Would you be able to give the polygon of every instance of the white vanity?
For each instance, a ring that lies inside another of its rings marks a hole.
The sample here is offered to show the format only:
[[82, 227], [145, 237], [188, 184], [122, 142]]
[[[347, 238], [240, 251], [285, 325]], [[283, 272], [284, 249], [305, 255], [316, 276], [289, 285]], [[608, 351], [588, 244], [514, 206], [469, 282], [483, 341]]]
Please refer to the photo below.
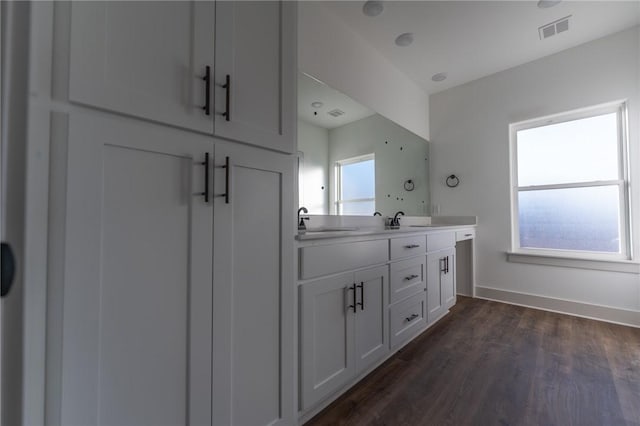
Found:
[[[475, 219], [472, 223], [456, 225], [450, 224], [404, 226], [397, 230], [370, 227], [349, 231], [308, 232], [298, 235], [299, 345], [299, 424], [305, 422], [407, 343], [441, 319], [456, 302], [456, 243], [466, 241], [472, 243], [475, 236]], [[473, 289], [473, 269], [461, 272]], [[473, 267], [473, 250], [463, 253], [472, 262], [464, 262], [463, 267]]]

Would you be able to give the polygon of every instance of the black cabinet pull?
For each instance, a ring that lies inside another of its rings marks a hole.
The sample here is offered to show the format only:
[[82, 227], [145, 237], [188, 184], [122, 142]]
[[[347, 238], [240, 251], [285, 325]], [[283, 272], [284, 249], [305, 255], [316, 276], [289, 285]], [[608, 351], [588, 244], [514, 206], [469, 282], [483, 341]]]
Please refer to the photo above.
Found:
[[356, 285], [355, 283], [351, 285], [353, 286], [348, 287], [347, 290], [348, 291], [353, 291], [353, 304], [348, 305], [348, 310], [349, 308], [353, 309], [353, 311], [355, 314], [357, 309], [356, 306], [357, 306], [356, 299]]
[[413, 274], [408, 276], [407, 277], [406, 275], [405, 280], [409, 281], [415, 278], [418, 278], [419, 276], [420, 275]]
[[225, 204], [229, 204], [230, 202], [230, 160], [229, 156], [226, 156], [225, 161], [225, 165], [221, 166], [225, 171], [225, 193], [220, 195], [221, 196], [225, 198]]
[[419, 314], [415, 314], [415, 313], [410, 316], [405, 318], [405, 319], [407, 322], [411, 322], [412, 321], [420, 316]]
[[205, 66], [205, 75], [201, 78], [205, 83], [205, 104], [202, 108], [207, 116], [210, 115], [211, 110], [210, 93], [211, 75], [210, 66]]
[[448, 255], [445, 259], [445, 273], [448, 274], [449, 272], [449, 257]]
[[201, 163], [200, 164], [204, 166], [205, 173], [205, 177], [204, 192], [200, 193], [204, 198], [204, 202], [207, 203], [209, 202], [209, 153], [205, 153], [205, 160]]
[[230, 75], [227, 74], [226, 77], [225, 84], [221, 87], [227, 90], [226, 91], [225, 110], [225, 112], [221, 114], [224, 116], [226, 121], [230, 121], [230, 106], [231, 86], [231, 82]]
[[0, 268], [1, 272], [0, 283], [1, 288], [0, 293], [0, 297], [5, 297], [9, 292], [13, 283], [15, 272], [15, 258], [11, 247], [7, 242], [2, 242], [0, 252]]
[[409, 244], [411, 245], [407, 245], [403, 246], [407, 249], [418, 248], [421, 246], [418, 244]]
[[364, 286], [363, 282], [356, 286], [360, 289], [360, 302], [357, 303], [357, 306], [358, 304], [363, 312], [364, 308]]

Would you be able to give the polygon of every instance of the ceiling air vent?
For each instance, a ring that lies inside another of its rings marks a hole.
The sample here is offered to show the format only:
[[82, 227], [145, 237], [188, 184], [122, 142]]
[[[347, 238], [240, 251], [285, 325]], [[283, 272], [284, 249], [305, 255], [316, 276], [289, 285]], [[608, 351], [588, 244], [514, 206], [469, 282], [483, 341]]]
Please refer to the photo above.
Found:
[[539, 35], [541, 40], [569, 30], [569, 20], [571, 17], [571, 15], [565, 17], [548, 24], [539, 27]]
[[327, 112], [327, 114], [328, 114], [334, 117], [339, 117], [345, 114], [345, 112], [337, 108]]

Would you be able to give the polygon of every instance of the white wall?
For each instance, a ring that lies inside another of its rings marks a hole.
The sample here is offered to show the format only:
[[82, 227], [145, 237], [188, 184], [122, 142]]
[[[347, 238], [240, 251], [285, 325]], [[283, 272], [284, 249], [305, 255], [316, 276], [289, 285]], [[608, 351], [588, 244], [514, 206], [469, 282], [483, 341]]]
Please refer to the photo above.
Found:
[[321, 5], [319, 1], [305, 1], [299, 3], [298, 42], [298, 62], [300, 70], [313, 76], [364, 105], [424, 138], [429, 140], [429, 99], [426, 92], [399, 70], [361, 37], [341, 22]]
[[299, 205], [307, 208], [310, 214], [329, 214], [329, 137], [328, 130], [311, 124], [298, 119], [298, 151], [302, 153], [300, 157], [299, 188]]
[[[640, 143], [639, 132], [640, 110], [640, 34], [637, 28], [620, 33], [432, 95], [430, 99], [432, 146], [432, 201], [441, 206], [441, 215], [469, 214], [478, 216], [477, 285], [499, 289], [636, 311], [640, 311], [640, 276], [636, 274], [511, 263], [506, 261], [506, 252], [510, 250], [509, 124], [515, 122], [616, 100], [627, 99], [630, 119], [630, 148], [632, 177], [633, 241], [637, 254], [640, 249], [639, 239], [640, 205]], [[451, 189], [444, 186], [444, 178], [454, 172], [462, 179], [459, 187]]]
[[[378, 114], [329, 130], [329, 164], [332, 171], [336, 161], [374, 153], [375, 157], [376, 201], [376, 210], [381, 212], [384, 216], [391, 216], [400, 209], [407, 215], [420, 216], [427, 215], [429, 206], [428, 159], [429, 151], [428, 142]], [[403, 185], [406, 179], [412, 179], [415, 183], [415, 189], [411, 192], [404, 190]], [[330, 176], [331, 200], [335, 199], [335, 174], [331, 171]], [[333, 214], [336, 209], [331, 205]]]

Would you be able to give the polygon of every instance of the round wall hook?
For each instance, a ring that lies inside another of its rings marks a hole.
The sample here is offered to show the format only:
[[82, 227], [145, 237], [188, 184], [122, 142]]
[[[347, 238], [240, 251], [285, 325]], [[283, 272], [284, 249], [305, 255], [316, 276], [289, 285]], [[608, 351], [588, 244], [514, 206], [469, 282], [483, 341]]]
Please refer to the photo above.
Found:
[[407, 179], [404, 183], [404, 189], [407, 191], [413, 191], [415, 187], [415, 184], [413, 180], [411, 179]]
[[451, 188], [457, 187], [459, 185], [460, 181], [458, 177], [455, 174], [449, 175], [446, 180], [446, 185]]

